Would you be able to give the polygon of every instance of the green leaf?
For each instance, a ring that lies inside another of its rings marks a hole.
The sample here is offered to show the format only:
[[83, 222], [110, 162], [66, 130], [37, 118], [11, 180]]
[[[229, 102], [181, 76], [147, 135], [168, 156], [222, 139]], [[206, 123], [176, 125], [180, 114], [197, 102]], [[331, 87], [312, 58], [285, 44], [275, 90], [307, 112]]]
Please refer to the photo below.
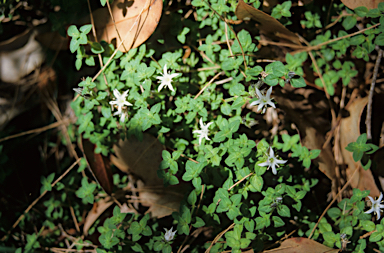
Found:
[[105, 51], [101, 44], [97, 42], [92, 42], [91, 45], [91, 51], [95, 54], [100, 54], [104, 52]]
[[196, 192], [194, 189], [189, 195], [187, 200], [189, 204], [193, 205], [191, 206], [195, 205], [196, 201], [197, 201], [197, 197]]
[[276, 216], [272, 216], [272, 219], [274, 223], [274, 226], [275, 228], [284, 226], [285, 224], [284, 222], [280, 217]]
[[356, 14], [360, 17], [365, 17], [367, 15], [368, 11], [367, 7], [363, 6], [361, 6], [354, 9], [354, 10]]
[[240, 248], [245, 248], [249, 246], [251, 242], [251, 240], [245, 238], [241, 238], [240, 241]]
[[251, 185], [250, 186], [250, 190], [253, 192], [260, 192], [262, 190], [263, 184], [263, 178], [261, 176], [257, 175], [252, 175], [250, 181]]
[[361, 34], [360, 34], [356, 36], [353, 36], [350, 40], [350, 44], [353, 45], [358, 45], [362, 44], [365, 40], [365, 36]]
[[384, 33], [380, 33], [376, 38], [374, 44], [378, 45], [379, 46], [384, 46]]
[[196, 221], [192, 226], [196, 228], [202, 227], [206, 224], [205, 223], [200, 217], [196, 217]]
[[186, 34], [188, 34], [190, 30], [190, 28], [186, 27], [184, 27], [181, 33], [181, 34], [178, 35], [177, 38], [178, 39], [180, 43], [185, 44], [186, 36]]
[[366, 15], [368, 17], [373, 18], [377, 18], [381, 16], [381, 14], [380, 10], [376, 9], [370, 9]]
[[78, 43], [82, 45], [86, 45], [88, 42], [86, 34], [82, 33], [81, 33], [79, 38], [78, 39]]
[[82, 65], [82, 59], [81, 58], [77, 58], [75, 62], [75, 64], [76, 70], [80, 70], [80, 69]]
[[85, 61], [86, 65], [91, 66], [95, 66], [95, 62], [94, 58], [95, 57], [89, 56], [87, 57], [86, 57]]
[[278, 84], [279, 77], [274, 75], [275, 74], [269, 74], [264, 80], [265, 83], [271, 86], [274, 86]]
[[71, 53], [77, 52], [76, 51], [79, 47], [80, 46], [79, 42], [77, 38], [72, 38], [70, 44], [70, 49]]
[[85, 34], [87, 34], [91, 31], [92, 27], [92, 25], [90, 24], [86, 25], [84, 25], [80, 27], [80, 31]]
[[223, 103], [220, 108], [221, 112], [225, 115], [231, 115], [229, 114], [233, 111], [232, 110], [231, 106], [227, 103]]
[[365, 220], [360, 220], [360, 224], [363, 228], [365, 230], [369, 232], [374, 230], [375, 228], [375, 223], [371, 221]]
[[278, 214], [283, 217], [291, 217], [290, 210], [286, 205], [280, 205], [277, 209]]
[[378, 232], [375, 232], [371, 234], [369, 238], [369, 241], [372, 242], [377, 242], [381, 240], [382, 240], [383, 236], [382, 233]]
[[345, 29], [345, 30], [349, 30], [353, 28], [356, 25], [357, 21], [356, 17], [352, 16], [348, 16], [343, 20], [342, 25]]
[[73, 37], [72, 40], [80, 36], [80, 32], [79, 31], [75, 25], [71, 25], [70, 27], [69, 25], [67, 32], [68, 36]]
[[341, 213], [341, 210], [339, 208], [335, 207], [331, 208], [327, 211], [327, 213], [331, 218], [335, 219], [339, 217], [340, 217]]
[[[137, 243], [131, 247], [132, 250], [136, 252], [144, 252], [141, 246], [139, 246], [141, 245]], [[102, 1], [104, 0], [100, 0]]]
[[291, 78], [290, 82], [291, 84], [294, 88], [298, 88], [305, 87], [306, 85], [305, 79], [301, 76], [297, 77], [295, 77]]
[[191, 180], [199, 175], [202, 169], [201, 163], [199, 164], [197, 164], [193, 162], [188, 160], [186, 163], [186, 171], [183, 176], [182, 179], [185, 181], [191, 181]]

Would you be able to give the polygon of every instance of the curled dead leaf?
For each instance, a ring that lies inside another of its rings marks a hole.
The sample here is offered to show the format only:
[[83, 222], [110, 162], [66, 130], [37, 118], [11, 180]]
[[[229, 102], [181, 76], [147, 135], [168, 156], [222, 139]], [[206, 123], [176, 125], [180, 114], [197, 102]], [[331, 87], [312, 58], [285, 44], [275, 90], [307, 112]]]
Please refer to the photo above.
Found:
[[[94, 11], [93, 14], [98, 41], [104, 40], [111, 44], [113, 40], [116, 40], [116, 45], [119, 45], [122, 40], [124, 40], [123, 46], [118, 50], [125, 52], [132, 48], [137, 47], [147, 40], [155, 30], [159, 22], [162, 12], [163, 2], [160, 0], [147, 0], [137, 1], [115, 0], [111, 5], [111, 9], [114, 20], [113, 21], [107, 8], [101, 8]], [[90, 19], [86, 19], [84, 23], [90, 23]]]
[[252, 19], [260, 24], [258, 27], [262, 33], [264, 33], [268, 36], [275, 36], [281, 39], [284, 39], [300, 45], [299, 37], [289, 30], [277, 20], [271, 16], [247, 4], [243, 0], [239, 0], [235, 13], [238, 18], [242, 20]]
[[368, 0], [370, 1], [364, 0], [341, 0], [342, 3], [346, 6], [351, 9], [354, 9], [360, 6], [364, 6], [368, 8], [369, 9], [373, 9], [377, 8], [379, 3], [382, 2], [384, 2], [384, 0]]
[[333, 249], [326, 246], [308, 238], [299, 237], [297, 238], [290, 238], [286, 240], [281, 243], [280, 247], [273, 249], [273, 252], [280, 253], [280, 252], [289, 253], [323, 253], [325, 252], [330, 253], [334, 253], [339, 252], [339, 249]]
[[111, 155], [111, 162], [122, 171], [128, 174], [132, 174], [142, 180], [146, 186], [157, 186], [163, 184], [162, 179], [158, 178], [157, 174], [157, 170], [162, 160], [162, 153], [163, 147], [160, 142], [156, 138], [149, 134], [144, 134], [142, 142], [133, 136], [129, 139], [119, 141], [113, 148], [115, 155]]
[[370, 190], [370, 196], [379, 196], [380, 193], [377, 187], [374, 179], [370, 169], [364, 170], [361, 166], [360, 162], [355, 162], [353, 159], [352, 152], [346, 150], [345, 148], [350, 142], [355, 142], [360, 134], [360, 127], [361, 115], [368, 101], [368, 97], [355, 99], [349, 108], [350, 116], [341, 120], [340, 127], [340, 143], [341, 153], [344, 159], [344, 163], [348, 166], [346, 170], [347, 178], [348, 180], [351, 176], [358, 169], [358, 174], [354, 176], [350, 184], [352, 188], [357, 188], [361, 190]]
[[[160, 0], [147, 0], [137, 1], [115, 0], [111, 5], [112, 14], [114, 19], [112, 19], [107, 7], [100, 8], [92, 12], [98, 41], [104, 40], [109, 43], [115, 42], [118, 46], [123, 39], [124, 41], [123, 45], [119, 48], [120, 51], [125, 52], [132, 48], [138, 47], [150, 37], [155, 30], [159, 22], [162, 12], [163, 2]], [[64, 38], [57, 32], [46, 32], [39, 34], [38, 41], [48, 48], [55, 50], [62, 50], [69, 49], [69, 37]], [[91, 24], [91, 20], [89, 16], [87, 16], [74, 23], [79, 26], [86, 24]], [[91, 33], [89, 36], [92, 37]]]
[[180, 185], [165, 187], [163, 185], [163, 180], [157, 177], [157, 171], [162, 160], [162, 153], [163, 147], [160, 142], [156, 138], [149, 134], [144, 134], [142, 142], [133, 136], [129, 139], [123, 141], [121, 140], [114, 146], [115, 156], [111, 155], [111, 160], [114, 165], [122, 171], [126, 173], [131, 174], [138, 178], [136, 191], [139, 192], [139, 198], [141, 205], [149, 207], [146, 213], [151, 213], [152, 217], [161, 218], [171, 214], [179, 209], [180, 202], [183, 198], [185, 191], [184, 186]]
[[104, 191], [110, 195], [112, 194], [113, 184], [112, 171], [111, 173], [110, 163], [107, 158], [101, 155], [94, 152], [95, 147], [96, 146], [86, 139], [82, 139], [81, 146], [88, 165], [88, 167], [97, 181], [104, 190]]
[[139, 196], [141, 204], [150, 208], [145, 213], [151, 213], [151, 216], [155, 218], [162, 218], [172, 214], [172, 212], [177, 212], [179, 209], [181, 200], [182, 200], [187, 189], [185, 184], [181, 184], [173, 186], [165, 187], [162, 185], [155, 187], [145, 187], [139, 180], [138, 184]]
[[114, 203], [111, 198], [112, 197], [109, 197], [102, 199], [94, 204], [97, 204], [90, 210], [85, 219], [84, 225], [83, 228], [83, 232], [86, 236], [87, 235], [89, 230], [94, 223], [103, 212], [107, 209]]

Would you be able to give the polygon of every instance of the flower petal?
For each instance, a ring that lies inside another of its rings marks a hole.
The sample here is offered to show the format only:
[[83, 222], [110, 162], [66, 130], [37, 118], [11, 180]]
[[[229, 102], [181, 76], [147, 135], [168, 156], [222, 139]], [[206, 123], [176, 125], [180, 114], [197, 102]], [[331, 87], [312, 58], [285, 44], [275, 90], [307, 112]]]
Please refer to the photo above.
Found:
[[256, 89], [256, 92], [259, 98], [263, 97], [263, 96], [258, 88], [254, 88]]

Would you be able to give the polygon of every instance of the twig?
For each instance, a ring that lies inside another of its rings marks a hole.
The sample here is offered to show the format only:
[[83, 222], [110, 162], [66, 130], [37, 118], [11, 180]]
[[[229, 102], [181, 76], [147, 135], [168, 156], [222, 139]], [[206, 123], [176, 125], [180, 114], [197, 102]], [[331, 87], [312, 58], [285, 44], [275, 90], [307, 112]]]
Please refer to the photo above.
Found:
[[[121, 36], [117, 28], [115, 20], [111, 9], [109, 1], [106, 1], [106, 2], [108, 9], [110, 15], [116, 31], [118, 36], [120, 40], [121, 42], [122, 40]], [[124, 43], [123, 46], [123, 47], [125, 51], [128, 51], [125, 47]]]
[[339, 195], [343, 192], [350, 183], [355, 175], [358, 170], [359, 172], [360, 168], [359, 166], [354, 172], [350, 178], [343, 187], [333, 199], [327, 207], [323, 212], [322, 214], [313, 228], [309, 236], [308, 237], [309, 240], [312, 236], [319, 223], [324, 216], [325, 214], [332, 205], [336, 200]]
[[336, 20], [326, 26], [325, 28], [317, 30], [316, 33], [317, 34], [324, 31], [325, 30], [329, 29], [330, 28], [339, 22], [340, 19], [347, 16], [353, 16], [353, 14], [341, 14], [343, 15], [339, 15], [336, 19]]
[[[8, 230], [7, 234], [2, 237], [1, 241], [4, 241], [10, 233], [19, 223], [31, 209], [48, 191], [46, 189], [40, 196], [33, 201], [23, 213], [12, 226], [10, 230]], [[79, 158], [55, 181], [51, 184], [52, 189], [64, 176], [65, 176], [79, 163], [81, 159]]]
[[61, 121], [58, 121], [47, 126], [46, 126], [39, 128], [30, 130], [20, 133], [5, 137], [0, 139], [0, 142], [6, 141], [11, 139], [34, 133], [40, 133], [57, 127], [63, 124], [66, 124], [70, 121], [68, 120], [70, 119], [66, 118]]
[[306, 47], [300, 45], [288, 43], [280, 42], [269, 41], [267, 40], [261, 39], [258, 41], [260, 44], [264, 44], [273, 45], [287, 47], [292, 48], [303, 49], [303, 51]]
[[[92, 27], [92, 32], [96, 43], [97, 41], [98, 43], [97, 36], [94, 21], [92, 12], [90, 2], [91, 1], [87, 0], [89, 12], [90, 12], [90, 16]], [[102, 57], [100, 53], [96, 54], [98, 55], [99, 62], [101, 67], [103, 67], [103, 62]], [[103, 73], [103, 77], [106, 85], [109, 86], [108, 83], [107, 79], [105, 75], [105, 73]], [[109, 7], [109, 1], [107, 0], [108, 5]], [[112, 20], [114, 21], [113, 17], [112, 15]], [[109, 89], [108, 92], [109, 94]]]
[[[323, 150], [327, 145], [328, 145], [330, 141], [333, 136], [336, 129], [339, 125], [341, 123], [342, 115], [341, 113], [340, 113], [337, 118], [336, 124], [327, 134], [327, 138], [322, 147]], [[347, 104], [347, 105], [343, 108], [348, 109], [352, 103], [355, 99], [359, 91], [358, 89], [354, 89], [350, 97], [350, 99]]]
[[[128, 35], [132, 30], [134, 26], [138, 23], [138, 20], [141, 16], [144, 11], [145, 10], [149, 8], [150, 8], [150, 2], [149, 5], [146, 9], [145, 6], [144, 4], [144, 6], [142, 10], [141, 10], [134, 23], [130, 29], [125, 36], [123, 40], [121, 40], [121, 41], [115, 50], [106, 63], [98, 72], [92, 79], [92, 81], [93, 83], [96, 79], [105, 69], [115, 56], [120, 48], [124, 43]], [[146, 0], [147, 3], [148, 0]]]
[[367, 109], [366, 122], [365, 120], [367, 131], [367, 139], [372, 139], [371, 125], [372, 107], [372, 103], [374, 90], [377, 77], [378, 71], [382, 56], [383, 56], [383, 50], [381, 49], [379, 49], [378, 55], [376, 61], [373, 73], [373, 75], [370, 89], [368, 102]]
[[233, 228], [235, 225], [235, 223], [232, 223], [228, 228], [218, 234], [214, 239], [209, 247], [205, 252], [205, 253], [209, 253], [214, 244], [229, 230]]
[[197, 99], [208, 86], [217, 78], [222, 74], [225, 72], [220, 72], [216, 74], [203, 88], [203, 89], [200, 90], [198, 94], [193, 98], [196, 99]]
[[372, 26], [358, 31], [354, 33], [350, 34], [337, 38], [324, 42], [314, 46], [310, 46], [305, 48], [306, 49], [301, 49], [293, 52], [290, 54], [295, 54], [304, 51], [308, 51], [317, 50], [321, 48], [323, 46], [337, 41], [342, 40], [342, 39], [351, 37], [364, 32], [368, 30], [372, 29], [380, 25], [380, 23], [379, 23]]
[[[240, 48], [241, 49], [243, 58], [244, 64], [245, 69], [247, 69], [247, 67], [245, 55], [243, 48], [238, 37], [236, 33], [230, 25], [228, 25], [228, 26], [232, 32], [233, 32], [235, 37], [239, 44]], [[225, 18], [223, 17], [214, 9], [212, 7], [209, 3], [208, 1], [204, 0], [203, 0], [208, 6], [221, 20], [227, 24], [227, 22]]]
[[237, 182], [231, 186], [228, 190], [229, 191], [235, 187], [235, 186], [239, 184], [243, 181], [250, 176], [254, 174], [255, 173], [249, 173], [249, 174]]

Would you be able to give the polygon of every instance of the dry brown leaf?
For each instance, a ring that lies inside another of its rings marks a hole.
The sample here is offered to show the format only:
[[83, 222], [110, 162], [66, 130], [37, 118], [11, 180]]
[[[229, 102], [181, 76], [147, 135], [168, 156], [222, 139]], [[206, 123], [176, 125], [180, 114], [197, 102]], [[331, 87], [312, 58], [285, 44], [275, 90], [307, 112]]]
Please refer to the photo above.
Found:
[[[0, 79], [2, 82], [15, 83], [19, 83], [22, 78], [30, 73], [35, 70], [38, 69], [45, 59], [45, 55], [41, 46], [35, 39], [37, 32], [38, 31], [34, 30], [25, 34], [18, 35], [3, 43], [2, 47], [6, 51], [0, 51]], [[21, 46], [18, 48], [12, 47], [14, 43], [16, 45]]]
[[[314, 95], [313, 90], [305, 89], [294, 89], [287, 86], [281, 90], [283, 94], [275, 93], [274, 98], [282, 109], [286, 112], [287, 116], [295, 123], [299, 131], [301, 139], [301, 144], [311, 150], [314, 149], [320, 149], [321, 153], [315, 161], [319, 163], [319, 170], [325, 174], [332, 181], [334, 186], [336, 178], [335, 170], [336, 164], [332, 151], [331, 146], [327, 145], [323, 150], [322, 147], [325, 141], [325, 137], [323, 133], [327, 126], [321, 117], [314, 113], [313, 107], [316, 106], [316, 110], [320, 113], [324, 110], [328, 110], [326, 107], [322, 109], [321, 103], [317, 104], [308, 103]], [[303, 97], [299, 99], [293, 99], [294, 97], [298, 97], [299, 95]]]
[[348, 180], [355, 171], [355, 170], [359, 170], [357, 175], [355, 175], [350, 184], [352, 188], [357, 188], [361, 190], [370, 190], [370, 195], [376, 197], [380, 194], [370, 169], [365, 170], [361, 167], [360, 162], [355, 162], [352, 156], [352, 152], [346, 150], [345, 148], [350, 142], [355, 142], [360, 134], [360, 127], [361, 115], [368, 101], [368, 97], [355, 99], [349, 108], [350, 116], [341, 120], [340, 127], [340, 143], [341, 153], [344, 159], [344, 163], [348, 166], [346, 170], [347, 178]]
[[368, 8], [369, 9], [373, 9], [377, 8], [379, 3], [382, 2], [384, 2], [384, 0], [341, 0], [342, 3], [346, 6], [351, 9], [354, 9], [360, 6], [364, 6]]
[[295, 43], [300, 45], [299, 37], [290, 31], [283, 25], [277, 20], [271, 16], [245, 3], [243, 0], [239, 0], [235, 13], [238, 18], [242, 20], [251, 19], [251, 18], [261, 24], [258, 27], [262, 33], [264, 33], [268, 36], [275, 36], [282, 39], [288, 40]]
[[83, 232], [86, 236], [91, 227], [101, 214], [107, 209], [114, 203], [110, 197], [106, 197], [108, 198], [101, 199], [100, 201], [96, 202], [96, 208], [92, 208], [89, 212], [85, 220], [83, 228]]
[[144, 134], [142, 143], [133, 136], [129, 139], [124, 141], [120, 140], [118, 144], [113, 147], [116, 156], [111, 156], [112, 163], [122, 171], [140, 178], [137, 182], [137, 190], [139, 193], [139, 198], [142, 205], [150, 208], [146, 211], [151, 213], [152, 217], [161, 218], [171, 214], [173, 211], [178, 211], [180, 203], [184, 195], [185, 191], [181, 185], [172, 186], [164, 188], [162, 179], [158, 178], [157, 171], [162, 160], [162, 153], [163, 147], [160, 142], [156, 138], [149, 134]]
[[69, 48], [69, 37], [64, 37], [59, 34], [59, 32], [41, 32], [43, 33], [39, 33], [36, 37], [36, 40], [46, 47], [53, 50], [68, 50]]
[[[123, 46], [118, 50], [125, 52], [132, 48], [137, 47], [147, 40], [155, 30], [159, 22], [162, 12], [163, 2], [160, 0], [145, 0], [137, 1], [115, 0], [111, 5], [112, 12], [120, 38], [116, 30], [115, 26], [107, 8], [101, 8], [93, 12], [93, 14], [98, 41], [104, 40], [110, 43], [116, 38], [116, 45], [119, 45], [122, 38], [124, 41]], [[86, 23], [90, 23], [90, 19], [84, 22]]]
[[181, 184], [164, 188], [162, 185], [157, 187], [145, 187], [139, 180], [138, 186], [140, 202], [145, 206], [149, 207], [146, 213], [151, 213], [151, 216], [155, 218], [161, 218], [172, 214], [172, 212], [177, 212], [179, 209], [181, 200], [182, 200], [186, 191], [185, 185]]
[[115, 151], [115, 155], [110, 157], [113, 164], [122, 171], [128, 174], [132, 174], [137, 177], [138, 177], [144, 182], [146, 186], [158, 186], [163, 184], [163, 180], [157, 177], [157, 170], [162, 160], [162, 153], [163, 147], [159, 141], [156, 138], [149, 134], [144, 134], [142, 142], [133, 136], [129, 139], [123, 140], [125, 141], [120, 140], [117, 145], [114, 145], [113, 150]]
[[[136, 1], [116, 0], [111, 4], [111, 8], [116, 25], [116, 28], [114, 24], [107, 7], [98, 9], [92, 12], [98, 41], [104, 40], [109, 43], [112, 43], [115, 39], [118, 46], [123, 38], [124, 41], [123, 45], [118, 49], [123, 52], [127, 52], [128, 50], [139, 46], [148, 39], [155, 30], [159, 22], [162, 12], [163, 2], [160, 0], [146, 0]], [[54, 50], [65, 50], [69, 49], [69, 37], [64, 38], [57, 32], [46, 32], [38, 35], [37, 40], [45, 46]], [[91, 23], [90, 17], [88, 16], [76, 22], [78, 26]], [[116, 30], [117, 26], [118, 33]]]
[[339, 252], [339, 249], [333, 249], [328, 247], [313, 240], [306, 238], [301, 237], [297, 238], [290, 238], [282, 242], [279, 248], [263, 252], [290, 253], [334, 253]]
[[110, 195], [112, 194], [113, 184], [112, 171], [111, 173], [110, 163], [103, 155], [94, 153], [95, 145], [90, 142], [90, 141], [86, 139], [82, 139], [81, 147], [83, 151], [85, 157], [89, 168], [95, 178], [100, 185], [104, 190], [104, 191]]

